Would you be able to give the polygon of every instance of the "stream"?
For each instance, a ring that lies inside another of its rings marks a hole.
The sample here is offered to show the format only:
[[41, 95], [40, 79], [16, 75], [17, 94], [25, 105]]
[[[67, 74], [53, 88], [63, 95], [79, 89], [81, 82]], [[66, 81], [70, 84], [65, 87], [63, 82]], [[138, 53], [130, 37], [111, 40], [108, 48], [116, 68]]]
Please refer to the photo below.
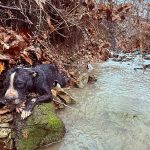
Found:
[[[45, 150], [150, 150], [150, 68], [145, 71], [141, 69], [133, 69], [137, 66], [141, 66], [143, 62], [138, 55], [134, 58], [127, 61], [121, 62], [110, 60], [106, 62], [99, 64], [94, 65], [96, 74], [98, 75], [98, 81], [93, 84], [89, 84], [85, 88], [81, 89], [72, 89], [71, 92], [73, 96], [77, 101], [77, 104], [70, 106], [74, 108], [67, 108], [57, 113], [62, 119], [65, 123], [67, 132], [65, 137], [60, 143], [54, 144], [50, 146], [42, 149]], [[145, 60], [144, 63], [149, 63], [150, 65], [150, 60]]]

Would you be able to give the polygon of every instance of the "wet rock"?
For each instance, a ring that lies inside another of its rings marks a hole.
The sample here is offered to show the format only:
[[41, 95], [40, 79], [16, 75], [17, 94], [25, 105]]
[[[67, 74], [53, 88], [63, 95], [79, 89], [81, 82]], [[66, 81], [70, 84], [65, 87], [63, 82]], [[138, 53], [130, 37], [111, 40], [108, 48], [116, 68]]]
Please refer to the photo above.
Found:
[[13, 115], [11, 114], [6, 114], [4, 115], [0, 115], [0, 123], [7, 123], [13, 121]]
[[120, 62], [124, 62], [129, 61], [133, 59], [133, 55], [121, 54], [123, 53], [119, 54], [113, 57], [112, 60], [115, 61]]
[[143, 58], [146, 60], [150, 60], [150, 54], [145, 54]]
[[63, 123], [59, 117], [57, 117], [54, 111], [54, 107], [52, 103], [48, 103], [44, 104], [38, 105], [34, 108], [34, 110], [31, 116], [25, 120], [23, 121], [17, 118], [15, 121], [16, 126], [17, 130], [15, 137], [16, 146], [17, 150], [32, 150], [37, 149], [37, 148], [51, 143], [56, 142], [63, 138], [65, 133], [65, 127]]
[[90, 83], [96, 82], [97, 80], [97, 76], [95, 75], [90, 75], [88, 81]]
[[60, 109], [64, 109], [65, 107], [64, 102], [62, 102], [62, 100], [60, 98], [53, 96], [53, 103], [55, 107], [56, 110]]
[[88, 63], [87, 67], [88, 71], [88, 72], [92, 72], [94, 68], [93, 67], [92, 65]]
[[0, 109], [0, 115], [5, 114], [12, 111], [12, 108], [9, 108], [4, 106], [4, 107]]
[[97, 81], [96, 76], [94, 73], [94, 69], [93, 65], [89, 64], [86, 65], [88, 66], [81, 66], [78, 68], [73, 72], [71, 72], [71, 76], [73, 77], [74, 81], [74, 86], [78, 88], [84, 88], [90, 80], [90, 84], [92, 80], [92, 82], [93, 82]]
[[7, 138], [11, 132], [11, 129], [9, 123], [3, 123], [1, 124], [0, 125], [0, 139]]
[[146, 64], [148, 65], [143, 65], [143, 67], [146, 71], [146, 69], [150, 69], [150, 64]]
[[82, 73], [78, 78], [75, 84], [76, 87], [80, 88], [84, 88], [87, 83], [88, 83], [89, 75], [88, 73]]
[[3, 106], [0, 110], [0, 150], [3, 150], [12, 149], [13, 145], [12, 134], [13, 133], [12, 128], [10, 122], [14, 121], [13, 120], [13, 115], [9, 113], [12, 110], [10, 109], [9, 108], [4, 106], [4, 108]]
[[117, 57], [113, 58], [113, 61], [119, 61], [117, 62], [121, 61], [124, 61], [125, 60], [127, 56], [125, 55], [120, 55]]
[[113, 53], [112, 56], [114, 58], [118, 58], [119, 56], [119, 54]]
[[72, 104], [76, 103], [75, 99], [70, 95], [72, 94], [70, 94], [66, 91], [68, 90], [57, 86], [52, 90], [53, 97], [54, 95], [56, 100], [56, 96], [58, 100], [59, 97], [60, 101], [61, 99], [63, 103], [64, 102], [66, 104]]

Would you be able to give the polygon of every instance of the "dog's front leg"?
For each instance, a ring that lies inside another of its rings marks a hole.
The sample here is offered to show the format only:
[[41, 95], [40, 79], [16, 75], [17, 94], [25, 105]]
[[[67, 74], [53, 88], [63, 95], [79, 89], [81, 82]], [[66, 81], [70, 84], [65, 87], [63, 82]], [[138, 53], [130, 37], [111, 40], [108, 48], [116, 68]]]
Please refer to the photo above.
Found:
[[24, 119], [31, 115], [33, 109], [35, 105], [40, 103], [43, 102], [48, 102], [52, 101], [52, 97], [51, 93], [48, 93], [48, 94], [40, 96], [41, 97], [30, 99], [32, 100], [28, 102], [25, 109], [22, 111], [21, 118]]

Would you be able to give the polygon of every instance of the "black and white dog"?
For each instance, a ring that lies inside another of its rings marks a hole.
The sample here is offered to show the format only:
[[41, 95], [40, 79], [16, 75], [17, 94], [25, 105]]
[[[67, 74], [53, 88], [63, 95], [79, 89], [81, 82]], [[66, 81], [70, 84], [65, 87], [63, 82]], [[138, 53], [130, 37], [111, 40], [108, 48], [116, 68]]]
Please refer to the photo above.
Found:
[[35, 98], [27, 101], [27, 103], [25, 107], [22, 111], [21, 118], [24, 119], [30, 115], [35, 105], [42, 102], [48, 102], [52, 101], [52, 97], [51, 88], [55, 86], [57, 82], [58, 83], [59, 83], [61, 87], [65, 86], [68, 80], [66, 76], [58, 71], [58, 69], [55, 65], [49, 64], [41, 64], [43, 65], [39, 65], [33, 68], [29, 68], [17, 67], [11, 69], [6, 72], [6, 77], [4, 83], [4, 92], [3, 90], [4, 100], [8, 103], [13, 103], [18, 104], [22, 102], [23, 100], [27, 100], [27, 96], [30, 92], [34, 92], [40, 95], [38, 98]]

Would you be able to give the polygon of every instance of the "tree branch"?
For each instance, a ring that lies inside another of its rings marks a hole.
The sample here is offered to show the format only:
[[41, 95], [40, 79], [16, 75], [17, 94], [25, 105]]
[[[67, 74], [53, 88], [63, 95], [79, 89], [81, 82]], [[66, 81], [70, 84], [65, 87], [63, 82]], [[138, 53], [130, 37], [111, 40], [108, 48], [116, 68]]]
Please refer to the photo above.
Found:
[[18, 8], [6, 6], [0, 5], [0, 8], [6, 9], [17, 10], [15, 11], [20, 11], [20, 9]]
[[[8, 9], [18, 11], [23, 15], [24, 18], [25, 16], [26, 20], [27, 21], [23, 21], [32, 25], [33, 24], [29, 18], [22, 12], [20, 8], [15, 7], [11, 7], [2, 5], [0, 5], [0, 8], [4, 9]], [[17, 19], [21, 21], [23, 19], [19, 19], [19, 18]]]

